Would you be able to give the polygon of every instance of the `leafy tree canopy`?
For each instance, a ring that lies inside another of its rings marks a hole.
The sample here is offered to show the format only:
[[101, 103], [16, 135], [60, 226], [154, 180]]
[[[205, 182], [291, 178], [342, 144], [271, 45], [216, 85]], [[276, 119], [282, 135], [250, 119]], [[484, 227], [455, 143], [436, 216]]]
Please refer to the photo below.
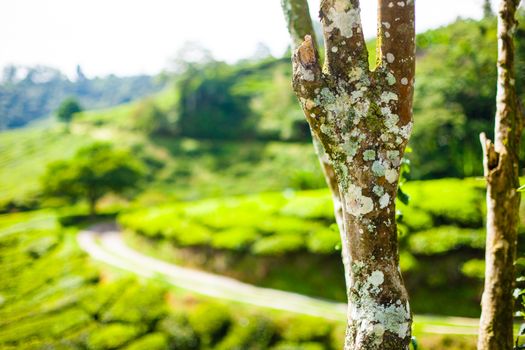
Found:
[[82, 108], [77, 100], [73, 97], [69, 97], [63, 101], [57, 110], [56, 114], [58, 119], [63, 122], [67, 123], [71, 122], [72, 119], [74, 114], [82, 111]]
[[114, 149], [112, 145], [107, 143], [95, 143], [89, 146], [79, 149], [72, 159], [57, 161], [49, 164], [42, 181], [44, 192], [47, 196], [52, 197], [64, 198], [72, 202], [85, 199], [90, 203], [90, 213], [94, 216], [96, 203], [101, 197], [108, 193], [122, 194], [127, 190], [135, 187], [144, 174], [143, 165], [134, 159], [129, 151]]

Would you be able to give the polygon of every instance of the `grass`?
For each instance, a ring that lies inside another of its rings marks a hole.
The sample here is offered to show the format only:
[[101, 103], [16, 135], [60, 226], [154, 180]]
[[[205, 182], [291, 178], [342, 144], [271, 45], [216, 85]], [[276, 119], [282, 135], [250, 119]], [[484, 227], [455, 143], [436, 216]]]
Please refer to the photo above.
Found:
[[[50, 162], [71, 157], [81, 147], [99, 140], [111, 142], [118, 140], [117, 146], [131, 149], [136, 156], [147, 165], [148, 171], [140, 189], [135, 195], [134, 202], [135, 206], [147, 206], [171, 200], [186, 200], [237, 194], [279, 190], [287, 188], [324, 187], [324, 181], [311, 145], [298, 143], [246, 141], [241, 143], [225, 141], [218, 142], [183, 138], [161, 137], [150, 138], [139, 132], [116, 127], [112, 124], [95, 125], [95, 120], [85, 124], [82, 119], [72, 124], [70, 133], [65, 132], [61, 125], [50, 127], [39, 127], [8, 131], [0, 133], [0, 211], [9, 211], [15, 208], [25, 210], [47, 204], [39, 197], [41, 190], [41, 177]], [[113, 112], [119, 115], [118, 109], [111, 109], [107, 115], [100, 112], [88, 112], [86, 119], [91, 113], [105, 120], [110, 118]]]
[[21, 206], [27, 205], [36, 199], [40, 191], [40, 178], [43, 174], [48, 163], [60, 159], [66, 159], [72, 156], [78, 148], [93, 141], [89, 136], [82, 136], [66, 133], [60, 128], [38, 128], [37, 127], [0, 133], [0, 208], [6, 207], [8, 202], [14, 202]]

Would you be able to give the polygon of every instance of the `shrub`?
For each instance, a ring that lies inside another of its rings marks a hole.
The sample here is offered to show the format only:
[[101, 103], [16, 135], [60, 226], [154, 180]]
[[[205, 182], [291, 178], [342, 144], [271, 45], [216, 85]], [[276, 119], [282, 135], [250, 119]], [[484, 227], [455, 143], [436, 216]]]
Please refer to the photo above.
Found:
[[340, 236], [336, 224], [335, 227], [326, 228], [312, 232], [307, 239], [306, 245], [309, 251], [314, 253], [327, 254], [331, 254], [336, 251], [338, 246], [340, 246], [341, 242]]
[[333, 206], [332, 200], [329, 194], [326, 190], [319, 190], [315, 191], [306, 191], [298, 193], [292, 196], [282, 208], [280, 212], [282, 215], [293, 216], [308, 219], [320, 219], [330, 221], [334, 221]]
[[130, 345], [125, 347], [124, 350], [165, 350], [169, 349], [166, 335], [159, 333], [151, 333], [135, 341]]
[[186, 246], [205, 245], [209, 243], [211, 238], [212, 232], [208, 228], [186, 218], [178, 218], [174, 220], [171, 220], [167, 229], [165, 229], [165, 234], [167, 238], [174, 239], [178, 244], [182, 246]]
[[158, 302], [164, 300], [165, 289], [150, 285], [142, 285], [137, 283], [134, 285], [128, 286], [111, 307], [102, 314], [101, 319], [105, 322], [112, 322], [117, 321], [131, 323], [140, 323], [149, 324], [156, 320], [160, 319], [167, 311], [163, 302]]
[[195, 331], [191, 328], [185, 315], [181, 313], [172, 313], [159, 322], [157, 329], [168, 336], [170, 348], [175, 349], [195, 350], [199, 348], [199, 339]]
[[297, 234], [284, 234], [280, 235], [276, 235], [259, 239], [258, 241], [254, 243], [251, 249], [254, 254], [261, 255], [282, 255], [286, 253], [291, 252], [298, 251], [304, 247], [304, 239], [301, 235]]
[[473, 179], [444, 179], [440, 180], [408, 182], [405, 186], [406, 192], [411, 196], [411, 201], [410, 206], [420, 209], [430, 214], [434, 219], [435, 224], [441, 225], [445, 224], [450, 225], [456, 225], [467, 227], [477, 228], [483, 226], [484, 185], [484, 181]]
[[412, 231], [418, 231], [428, 229], [433, 226], [433, 220], [431, 215], [427, 212], [417, 208], [409, 204], [408, 206], [400, 205], [401, 217], [398, 221], [407, 227]]
[[480, 259], [471, 259], [464, 263], [461, 268], [461, 271], [464, 275], [468, 277], [480, 279], [484, 279], [485, 271], [485, 261]]
[[82, 298], [79, 304], [85, 310], [92, 315], [96, 315], [96, 317], [103, 312], [105, 308], [112, 304], [123, 292], [129, 284], [135, 281], [131, 278], [123, 278], [110, 283], [92, 286], [87, 290], [84, 298]]
[[271, 342], [275, 331], [273, 323], [268, 319], [260, 315], [251, 315], [253, 316], [242, 317], [236, 321], [234, 326], [230, 330], [227, 335], [216, 348], [219, 350], [243, 350], [247, 349], [254, 350], [260, 350], [267, 349]]
[[480, 249], [484, 247], [485, 242], [483, 229], [464, 229], [453, 226], [440, 226], [435, 228], [415, 233], [409, 237], [409, 245], [410, 249], [413, 253], [429, 255], [443, 253], [461, 247], [468, 247], [478, 249]]
[[314, 342], [309, 342], [301, 343], [291, 342], [283, 341], [285, 342], [280, 342], [270, 349], [275, 350], [324, 350], [328, 348], [324, 345], [325, 344]]
[[233, 227], [233, 228], [218, 232], [213, 234], [211, 243], [213, 247], [220, 249], [242, 250], [247, 247], [252, 243], [258, 239], [259, 235], [257, 232], [252, 229], [248, 228], [241, 228]]
[[291, 320], [282, 320], [287, 323], [281, 323], [281, 336], [287, 341], [300, 343], [303, 342], [311, 342], [313, 341], [328, 344], [332, 329], [331, 323], [317, 318], [305, 316], [301, 316], [299, 317], [295, 317]]
[[87, 343], [90, 350], [107, 350], [116, 349], [124, 345], [139, 336], [142, 331], [139, 327], [123, 324], [116, 323], [114, 324], [108, 324], [96, 330], [90, 334]]
[[301, 234], [308, 233], [315, 229], [324, 227], [318, 223], [310, 221], [305, 220], [297, 217], [287, 216], [274, 216], [272, 217], [266, 217], [261, 221], [256, 223], [256, 228], [262, 232], [268, 234], [290, 234], [294, 233]]
[[304, 170], [295, 170], [290, 176], [289, 180], [291, 187], [295, 189], [302, 190], [316, 189], [323, 188], [326, 184], [324, 178], [320, 175], [318, 171]]
[[228, 311], [228, 309], [223, 306], [216, 304], [200, 304], [191, 312], [188, 319], [191, 326], [198, 335], [204, 346], [210, 346], [215, 344], [225, 336], [231, 324], [231, 317]]

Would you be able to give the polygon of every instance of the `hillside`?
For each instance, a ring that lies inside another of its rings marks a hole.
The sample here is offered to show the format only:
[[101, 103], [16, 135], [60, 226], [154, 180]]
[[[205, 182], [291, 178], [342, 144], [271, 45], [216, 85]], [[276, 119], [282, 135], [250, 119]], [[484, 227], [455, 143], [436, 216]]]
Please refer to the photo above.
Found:
[[[88, 111], [76, 116], [70, 134], [65, 134], [59, 126], [41, 126], [31, 129], [0, 133], [0, 180], [0, 207], [25, 207], [25, 203], [34, 201], [39, 192], [39, 177], [48, 161], [69, 156], [79, 146], [95, 140], [104, 139], [132, 149], [149, 167], [149, 175], [138, 198], [139, 202], [158, 202], [167, 199], [192, 199], [211, 196], [281, 190], [285, 188], [306, 189], [323, 187], [323, 181], [311, 145], [306, 123], [290, 88], [290, 61], [286, 58], [277, 60], [269, 58], [258, 62], [248, 61], [233, 65], [216, 62], [192, 66], [162, 91], [146, 98], [111, 108]], [[478, 135], [481, 130], [491, 131], [495, 96], [495, 20], [487, 19], [482, 21], [459, 20], [448, 26], [420, 34], [417, 38], [418, 56], [414, 132], [410, 144], [413, 151], [408, 156], [412, 162], [410, 178], [414, 179], [481, 175], [482, 169]], [[519, 29], [519, 62], [525, 60], [525, 37]], [[448, 45], [452, 40], [462, 45]], [[26, 181], [20, 182], [20, 173]], [[517, 86], [522, 91], [520, 79]]]

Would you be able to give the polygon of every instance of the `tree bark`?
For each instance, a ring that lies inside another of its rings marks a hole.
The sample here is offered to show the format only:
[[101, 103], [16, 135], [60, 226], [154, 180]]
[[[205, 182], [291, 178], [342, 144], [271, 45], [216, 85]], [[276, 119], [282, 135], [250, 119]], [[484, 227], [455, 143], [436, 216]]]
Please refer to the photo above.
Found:
[[[374, 72], [369, 69], [367, 50], [362, 31], [359, 0], [322, 0], [320, 14], [325, 42], [325, 62], [322, 70], [312, 33], [306, 36], [293, 55], [293, 85], [313, 134], [323, 147], [335, 175], [342, 211], [342, 244], [349, 304], [345, 348], [349, 350], [392, 349], [407, 349], [411, 336], [411, 315], [406, 290], [400, 273], [395, 215], [395, 204], [401, 160], [412, 128], [412, 109], [415, 57], [414, 0], [398, 1], [379, 0], [378, 25], [378, 61]], [[304, 11], [290, 18], [305, 16]], [[287, 0], [294, 3], [300, 0]]]
[[498, 64], [497, 103], [494, 144], [484, 134], [480, 135], [484, 157], [484, 172], [487, 183], [487, 226], [485, 283], [482, 301], [482, 310], [478, 343], [478, 350], [509, 350], [513, 348], [513, 311], [514, 263], [516, 251], [520, 197], [517, 191], [519, 180], [518, 152], [523, 122], [515, 87], [514, 51], [513, 34], [517, 24], [515, 14], [519, 0], [501, 0], [498, 15]]

